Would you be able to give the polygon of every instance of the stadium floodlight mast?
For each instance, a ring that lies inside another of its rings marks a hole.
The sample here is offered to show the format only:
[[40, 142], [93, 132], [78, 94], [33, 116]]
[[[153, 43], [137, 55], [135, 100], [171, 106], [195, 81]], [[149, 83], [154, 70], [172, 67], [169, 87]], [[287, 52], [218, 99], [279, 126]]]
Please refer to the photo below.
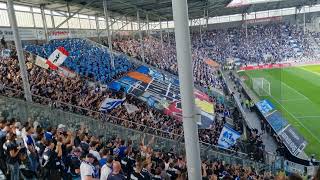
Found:
[[21, 46], [21, 41], [18, 30], [16, 16], [14, 11], [13, 4], [12, 0], [7, 0], [8, 12], [10, 22], [13, 33], [14, 39], [15, 44], [18, 57], [19, 64], [21, 77], [22, 79], [24, 91], [24, 94], [26, 101], [31, 102], [32, 102], [32, 96], [30, 90], [30, 86], [28, 78], [27, 69], [26, 71], [25, 57], [23, 51], [22, 44]]
[[175, 35], [179, 78], [182, 107], [183, 124], [185, 147], [187, 162], [188, 178], [191, 180], [197, 180], [201, 179], [201, 166], [200, 153], [199, 140], [198, 129], [197, 124], [195, 118], [195, 112], [194, 87], [192, 68], [191, 47], [190, 34], [188, 22], [188, 7], [187, 0], [172, 0], [172, 4], [173, 16], [175, 27]]
[[145, 57], [144, 48], [144, 44], [141, 25], [140, 18], [140, 16], [139, 9], [137, 9], [137, 16], [138, 28], [138, 32], [140, 41], [141, 51], [141, 57], [143, 62], [145, 62]]
[[112, 52], [112, 35], [110, 29], [111, 28], [109, 24], [109, 14], [110, 16], [107, 5], [107, 0], [103, 0], [104, 16], [105, 14], [106, 27], [108, 39], [108, 43], [111, 62], [112, 69], [115, 69], [115, 64], [114, 59], [115, 59]]
[[49, 37], [48, 31], [46, 19], [44, 9], [44, 5], [40, 5], [41, 12], [42, 20], [44, 30], [45, 40], [47, 44], [48, 42], [49, 38], [48, 35]]

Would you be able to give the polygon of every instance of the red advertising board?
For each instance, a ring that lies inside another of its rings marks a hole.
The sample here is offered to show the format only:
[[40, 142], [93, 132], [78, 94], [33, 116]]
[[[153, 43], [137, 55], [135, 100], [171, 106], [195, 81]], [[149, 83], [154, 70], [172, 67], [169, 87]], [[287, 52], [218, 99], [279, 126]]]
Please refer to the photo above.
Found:
[[284, 63], [282, 64], [272, 64], [256, 65], [250, 65], [241, 67], [240, 70], [252, 70], [267, 69], [280, 68], [289, 67], [293, 65], [290, 63]]

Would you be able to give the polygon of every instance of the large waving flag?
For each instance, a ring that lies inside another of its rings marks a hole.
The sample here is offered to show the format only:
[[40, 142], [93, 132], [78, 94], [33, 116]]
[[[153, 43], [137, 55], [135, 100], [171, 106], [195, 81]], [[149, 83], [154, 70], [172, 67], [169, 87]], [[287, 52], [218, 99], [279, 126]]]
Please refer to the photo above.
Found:
[[226, 125], [225, 124], [221, 132], [218, 142], [218, 146], [222, 147], [227, 149], [235, 144], [237, 140], [241, 135], [241, 134], [234, 130], [230, 127]]
[[100, 107], [100, 111], [112, 110], [113, 109], [117, 107], [123, 103], [125, 99], [126, 98], [120, 99], [106, 98], [102, 103]]
[[50, 69], [54, 70], [58, 70], [58, 68], [65, 60], [69, 55], [69, 52], [63, 47], [59, 47], [51, 54], [46, 62], [49, 66]]

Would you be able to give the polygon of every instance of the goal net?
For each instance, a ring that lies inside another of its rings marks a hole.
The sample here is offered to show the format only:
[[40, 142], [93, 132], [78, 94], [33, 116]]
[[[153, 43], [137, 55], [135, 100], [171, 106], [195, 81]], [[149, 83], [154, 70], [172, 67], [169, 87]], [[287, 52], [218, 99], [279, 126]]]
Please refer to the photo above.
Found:
[[252, 82], [253, 90], [258, 94], [256, 95], [263, 96], [267, 96], [271, 95], [270, 86], [270, 82], [268, 81], [264, 78], [252, 78]]

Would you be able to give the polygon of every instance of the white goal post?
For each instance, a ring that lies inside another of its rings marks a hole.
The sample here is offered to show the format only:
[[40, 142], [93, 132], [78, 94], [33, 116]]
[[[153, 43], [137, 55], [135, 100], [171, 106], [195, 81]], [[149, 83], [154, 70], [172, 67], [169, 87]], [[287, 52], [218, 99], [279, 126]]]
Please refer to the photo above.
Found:
[[252, 78], [252, 82], [253, 90], [258, 94], [256, 95], [263, 96], [270, 96], [271, 94], [270, 86], [270, 82], [264, 78]]

